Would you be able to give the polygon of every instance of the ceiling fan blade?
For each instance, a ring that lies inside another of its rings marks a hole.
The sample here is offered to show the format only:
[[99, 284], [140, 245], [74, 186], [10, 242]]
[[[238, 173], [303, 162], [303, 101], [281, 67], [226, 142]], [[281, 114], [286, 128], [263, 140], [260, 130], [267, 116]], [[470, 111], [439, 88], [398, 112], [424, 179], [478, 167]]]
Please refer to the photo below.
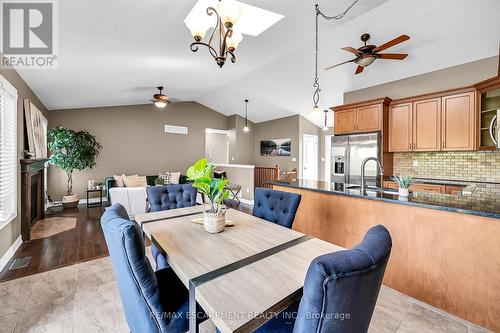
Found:
[[351, 62], [353, 62], [358, 58], [354, 59], [340, 63], [329, 67], [325, 68], [325, 71], [341, 65]]
[[408, 55], [409, 54], [394, 54], [388, 53], [386, 54], [379, 54], [376, 56], [380, 59], [401, 60], [405, 59]]
[[353, 53], [357, 55], [361, 54], [361, 52], [356, 49], [352, 47], [344, 47], [340, 49], [342, 49], [342, 50]]
[[358, 74], [363, 72], [364, 68], [364, 67], [358, 65], [357, 70], [356, 68], [355, 74]]
[[411, 38], [407, 35], [402, 35], [398, 37], [377, 47], [372, 51], [374, 52], [378, 52], [394, 46], [405, 41], [409, 40]]

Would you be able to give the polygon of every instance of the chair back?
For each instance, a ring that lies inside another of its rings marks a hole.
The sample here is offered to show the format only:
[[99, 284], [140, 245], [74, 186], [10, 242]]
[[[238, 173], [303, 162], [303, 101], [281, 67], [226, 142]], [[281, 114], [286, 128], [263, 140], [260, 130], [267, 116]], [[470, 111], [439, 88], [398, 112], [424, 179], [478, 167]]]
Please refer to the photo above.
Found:
[[380, 224], [368, 230], [362, 242], [351, 249], [332, 253], [320, 256], [314, 259], [309, 268], [306, 277], [301, 301], [294, 329], [294, 333], [337, 333], [354, 332], [358, 333], [367, 332], [375, 306], [392, 246], [391, 236], [385, 227]]
[[301, 200], [301, 195], [293, 193], [257, 187], [255, 190], [255, 195], [253, 211], [253, 215], [273, 223], [276, 223], [288, 228], [292, 227], [296, 212]]
[[160, 300], [160, 292], [155, 274], [146, 256], [142, 232], [136, 223], [130, 221], [124, 206], [116, 204], [106, 210], [101, 219], [101, 224], [112, 261], [113, 268], [118, 285], [126, 317], [131, 332], [165, 332], [168, 322], [161, 314], [165, 313]]
[[147, 196], [150, 206], [150, 211], [152, 212], [173, 209], [194, 206], [196, 203], [197, 190], [190, 184], [185, 184], [179, 185], [174, 185], [155, 186], [146, 188]]

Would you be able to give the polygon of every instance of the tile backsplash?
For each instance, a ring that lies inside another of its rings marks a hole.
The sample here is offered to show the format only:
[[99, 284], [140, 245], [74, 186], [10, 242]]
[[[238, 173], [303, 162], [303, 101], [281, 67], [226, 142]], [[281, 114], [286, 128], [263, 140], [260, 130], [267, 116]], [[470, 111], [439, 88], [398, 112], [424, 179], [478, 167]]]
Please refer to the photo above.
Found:
[[[494, 151], [492, 152], [423, 152], [401, 153], [394, 153], [394, 175], [399, 175], [403, 174], [419, 178], [425, 178], [455, 180], [473, 181], [500, 183], [500, 151]], [[414, 167], [414, 161], [417, 161], [418, 165]]]

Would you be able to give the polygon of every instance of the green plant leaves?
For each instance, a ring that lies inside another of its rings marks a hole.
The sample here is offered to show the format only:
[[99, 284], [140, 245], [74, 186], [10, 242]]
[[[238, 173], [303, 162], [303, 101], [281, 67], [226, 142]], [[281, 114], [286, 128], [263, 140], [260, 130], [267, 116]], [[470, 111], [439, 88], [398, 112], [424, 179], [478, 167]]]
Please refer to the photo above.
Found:
[[215, 165], [211, 163], [207, 163], [206, 159], [201, 159], [188, 169], [186, 173], [189, 179], [194, 181], [192, 185], [201, 192], [205, 194], [212, 204], [219, 204], [229, 197], [230, 193], [224, 189], [228, 182], [228, 179], [211, 178]]

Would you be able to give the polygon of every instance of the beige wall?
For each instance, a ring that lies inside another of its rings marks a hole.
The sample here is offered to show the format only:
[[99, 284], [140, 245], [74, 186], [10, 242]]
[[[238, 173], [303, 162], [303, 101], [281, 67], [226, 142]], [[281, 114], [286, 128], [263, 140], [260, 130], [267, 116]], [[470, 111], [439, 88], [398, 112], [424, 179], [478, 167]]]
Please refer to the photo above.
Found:
[[[18, 155], [20, 159], [23, 157], [24, 144], [24, 116], [23, 99], [30, 99], [44, 114], [47, 118], [47, 110], [30, 88], [15, 70], [11, 69], [0, 69], [0, 74], [17, 89], [18, 97], [18, 125], [17, 127], [18, 133], [17, 137], [18, 141]], [[21, 217], [20, 203], [21, 193], [20, 186], [21, 182], [20, 177], [20, 167], [18, 164], [18, 180], [17, 185], [18, 189], [17, 193], [18, 201], [18, 208], [17, 217], [10, 223], [3, 227], [0, 231], [0, 257], [4, 255], [5, 253], [20, 235], [21, 225], [20, 221]]]
[[228, 129], [230, 133], [230, 148], [229, 163], [234, 164], [254, 165], [254, 130], [255, 124], [249, 121], [248, 122], [249, 132], [244, 132], [243, 129], [245, 125], [245, 119], [238, 115], [233, 115], [228, 117]]
[[[271, 167], [279, 165], [282, 170], [290, 170], [295, 169], [299, 170], [300, 143], [299, 126], [299, 115], [296, 115], [265, 122], [257, 123], [255, 127], [255, 143], [254, 147], [255, 155], [255, 166], [262, 167]], [[272, 157], [260, 156], [260, 141], [268, 139], [285, 139], [287, 138], [291, 138], [291, 157], [286, 157], [280, 156]], [[294, 157], [297, 161], [291, 161]]]
[[[170, 103], [166, 109], [160, 110], [151, 105], [124, 106], [80, 109], [49, 111], [49, 124], [51, 128], [59, 125], [76, 130], [89, 130], [101, 144], [103, 148], [97, 160], [97, 164], [94, 168], [81, 171], [74, 171], [74, 190], [81, 198], [85, 197], [86, 184], [89, 179], [103, 181], [106, 176], [123, 173], [127, 174], [154, 175], [160, 172], [177, 170], [185, 174], [186, 169], [198, 159], [205, 155], [205, 128], [226, 129], [227, 121], [225, 116], [213, 110], [194, 102]], [[49, 192], [55, 200], [60, 200], [64, 194], [66, 186], [66, 177], [62, 171], [56, 167], [50, 165], [49, 172]], [[185, 135], [164, 133], [164, 124], [184, 126], [189, 127], [189, 134]]]
[[254, 200], [254, 168], [225, 165], [226, 166], [219, 166], [214, 170], [222, 171], [226, 171], [226, 176], [230, 183], [241, 185], [241, 191], [238, 196], [248, 200]]
[[348, 92], [344, 94], [344, 103], [346, 104], [368, 100], [387, 96], [393, 99], [397, 99], [446, 90], [464, 87], [474, 84], [497, 75], [498, 67], [498, 57], [493, 57], [440, 70], [375, 86], [359, 90]]

